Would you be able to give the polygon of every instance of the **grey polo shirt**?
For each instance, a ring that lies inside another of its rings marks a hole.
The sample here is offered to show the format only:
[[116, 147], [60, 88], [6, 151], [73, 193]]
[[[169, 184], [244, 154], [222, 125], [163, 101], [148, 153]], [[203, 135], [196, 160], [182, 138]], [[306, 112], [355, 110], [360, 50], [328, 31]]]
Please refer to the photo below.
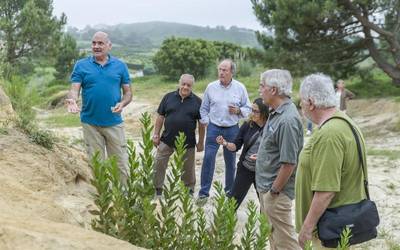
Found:
[[[289, 98], [288, 100], [271, 112], [266, 125], [265, 125], [260, 145], [257, 156], [256, 165], [256, 183], [258, 192], [268, 192], [277, 176], [281, 165], [284, 163], [297, 165], [298, 157], [303, 145], [303, 129], [301, 119], [296, 107]], [[282, 191], [284, 193], [290, 198], [294, 200], [295, 169]]]

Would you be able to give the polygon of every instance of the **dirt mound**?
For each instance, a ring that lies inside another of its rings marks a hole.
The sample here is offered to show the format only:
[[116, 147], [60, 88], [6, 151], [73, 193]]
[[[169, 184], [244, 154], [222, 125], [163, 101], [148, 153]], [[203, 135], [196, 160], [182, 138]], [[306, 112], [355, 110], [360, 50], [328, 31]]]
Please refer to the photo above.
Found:
[[373, 99], [355, 100], [350, 102], [349, 109], [349, 115], [353, 117], [356, 122], [361, 126], [364, 132], [371, 136], [377, 136], [386, 135], [391, 132], [400, 132], [400, 108], [399, 110], [400, 104], [392, 100], [383, 98], [381, 99]]
[[0, 249], [138, 249], [130, 244], [90, 230], [90, 222], [92, 217], [89, 212], [94, 206], [90, 193], [94, 191], [89, 183], [91, 172], [85, 159], [85, 154], [78, 150], [61, 145], [56, 145], [55, 149], [51, 151], [32, 143], [26, 135], [14, 129], [9, 129], [0, 136]]

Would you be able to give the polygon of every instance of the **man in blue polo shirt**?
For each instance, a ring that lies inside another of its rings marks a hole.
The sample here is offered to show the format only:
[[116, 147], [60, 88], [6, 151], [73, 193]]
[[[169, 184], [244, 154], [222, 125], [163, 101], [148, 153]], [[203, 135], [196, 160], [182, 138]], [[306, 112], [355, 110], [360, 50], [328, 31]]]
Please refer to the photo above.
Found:
[[[84, 140], [86, 145], [89, 158], [91, 159], [95, 152], [99, 151], [102, 158], [114, 155], [117, 157], [122, 182], [125, 183], [128, 176], [128, 157], [126, 147], [126, 141], [121, 113], [124, 107], [131, 102], [132, 96], [129, 73], [126, 64], [109, 54], [111, 47], [111, 42], [106, 33], [102, 32], [96, 32], [92, 39], [92, 56], [79, 60], [75, 65], [71, 78], [72, 87], [66, 100], [68, 112], [75, 113], [80, 112], [80, 116], [83, 129]], [[77, 101], [81, 88], [82, 90], [82, 108], [78, 108]], [[121, 88], [123, 93], [121, 99]]]

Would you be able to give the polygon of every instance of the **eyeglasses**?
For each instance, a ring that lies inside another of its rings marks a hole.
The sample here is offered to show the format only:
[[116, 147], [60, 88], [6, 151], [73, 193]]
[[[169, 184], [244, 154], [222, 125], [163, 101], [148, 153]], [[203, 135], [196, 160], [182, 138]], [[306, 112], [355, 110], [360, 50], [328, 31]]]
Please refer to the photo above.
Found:
[[261, 112], [259, 110], [253, 109], [252, 108], [252, 113], [259, 114]]

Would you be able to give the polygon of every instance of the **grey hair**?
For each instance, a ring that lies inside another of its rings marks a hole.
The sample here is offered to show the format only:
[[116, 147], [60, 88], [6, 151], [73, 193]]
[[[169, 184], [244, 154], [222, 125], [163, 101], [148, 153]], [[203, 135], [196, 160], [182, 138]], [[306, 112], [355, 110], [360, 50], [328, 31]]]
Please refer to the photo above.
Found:
[[184, 78], [188, 78], [192, 81], [193, 85], [195, 83], [195, 79], [193, 75], [189, 74], [183, 74], [180, 76], [179, 83], [181, 83], [183, 79]]
[[101, 36], [105, 38], [107, 42], [107, 43], [111, 44], [111, 41], [108, 34], [106, 32], [100, 31], [98, 31], [93, 35], [93, 39], [95, 36]]
[[235, 63], [232, 59], [224, 59], [220, 61], [219, 65], [224, 62], [229, 62], [231, 66], [231, 71], [233, 75], [235, 75], [237, 68], [236, 64]]
[[312, 74], [305, 77], [300, 86], [300, 95], [303, 100], [312, 100], [314, 104], [317, 108], [328, 108], [335, 107], [337, 103], [337, 99], [336, 98], [332, 79], [328, 76], [321, 73], [315, 73], [317, 74]]
[[292, 78], [290, 73], [288, 70], [278, 69], [270, 69], [272, 70], [268, 70], [261, 74], [261, 82], [263, 85], [267, 85], [272, 87], [276, 87], [279, 95], [282, 95], [290, 97], [292, 93]]

